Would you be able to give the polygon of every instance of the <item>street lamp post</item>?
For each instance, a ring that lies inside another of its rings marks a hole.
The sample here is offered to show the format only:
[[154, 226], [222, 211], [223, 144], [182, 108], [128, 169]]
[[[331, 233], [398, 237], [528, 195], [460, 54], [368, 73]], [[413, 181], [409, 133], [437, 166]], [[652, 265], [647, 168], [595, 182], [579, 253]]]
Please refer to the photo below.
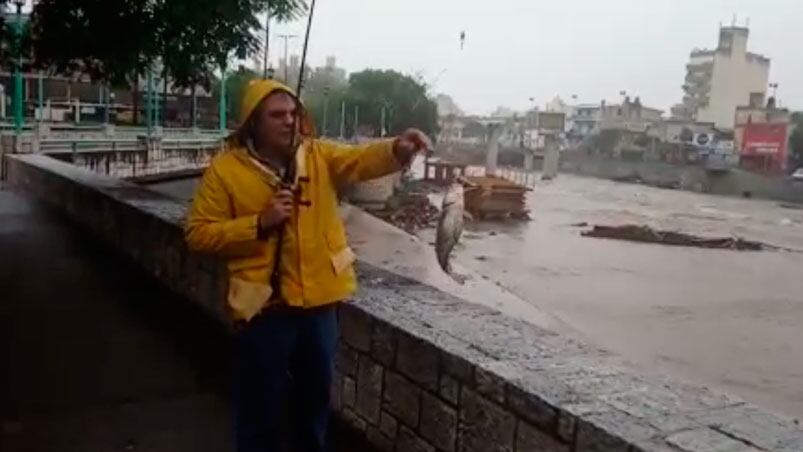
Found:
[[288, 53], [288, 43], [289, 39], [297, 38], [297, 35], [291, 34], [281, 34], [276, 36], [284, 41], [284, 82], [289, 84], [289, 74]]
[[270, 29], [270, 5], [266, 11], [265, 34], [264, 52], [263, 65], [263, 78], [266, 79], [272, 78], [272, 74], [269, 78], [268, 72], [269, 62]]
[[773, 91], [772, 97], [776, 99], [777, 102], [777, 90], [779, 86], [780, 85], [776, 82], [777, 83], [770, 83], [769, 86]]

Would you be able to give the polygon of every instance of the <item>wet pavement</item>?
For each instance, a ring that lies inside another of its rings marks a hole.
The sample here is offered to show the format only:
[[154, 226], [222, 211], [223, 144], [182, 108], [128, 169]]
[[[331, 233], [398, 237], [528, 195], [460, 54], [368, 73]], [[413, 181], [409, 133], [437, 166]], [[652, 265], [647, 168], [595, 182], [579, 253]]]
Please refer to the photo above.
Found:
[[[0, 450], [19, 452], [151, 451], [194, 452], [232, 450], [229, 405], [226, 393], [229, 336], [217, 323], [189, 303], [166, 291], [154, 280], [39, 203], [0, 188], [0, 381]], [[337, 430], [333, 441], [341, 450], [368, 450], [345, 432]]]
[[[705, 195], [561, 174], [554, 182], [539, 182], [528, 197], [533, 219], [529, 222], [478, 222], [468, 225], [453, 261], [458, 272], [469, 278], [464, 286], [456, 283], [438, 269], [430, 243], [435, 240], [433, 230], [423, 231], [415, 239], [361, 212], [344, 211], [352, 243], [362, 260], [428, 283], [473, 302], [485, 304], [540, 325], [572, 334], [625, 356], [648, 371], [667, 374], [726, 390], [772, 410], [803, 418], [803, 329], [803, 209], [774, 202]], [[737, 236], [788, 249], [784, 251], [751, 252], [689, 248], [582, 237], [577, 223], [615, 225], [633, 223], [704, 236]], [[195, 182], [187, 179], [164, 187], [177, 198], [189, 199]]]

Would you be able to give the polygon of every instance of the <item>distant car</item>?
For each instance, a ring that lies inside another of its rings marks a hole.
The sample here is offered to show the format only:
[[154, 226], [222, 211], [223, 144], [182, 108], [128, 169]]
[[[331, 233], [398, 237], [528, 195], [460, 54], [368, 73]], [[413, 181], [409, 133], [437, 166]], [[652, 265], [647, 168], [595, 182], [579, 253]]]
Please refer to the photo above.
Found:
[[803, 167], [800, 167], [802, 168], [798, 168], [791, 176], [791, 179], [795, 181], [803, 181]]

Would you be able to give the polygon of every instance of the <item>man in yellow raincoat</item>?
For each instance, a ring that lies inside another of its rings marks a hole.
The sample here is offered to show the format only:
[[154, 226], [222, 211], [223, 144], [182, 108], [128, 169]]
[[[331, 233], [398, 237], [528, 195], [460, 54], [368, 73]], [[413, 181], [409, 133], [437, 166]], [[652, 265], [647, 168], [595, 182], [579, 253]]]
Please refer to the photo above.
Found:
[[[408, 165], [416, 153], [432, 146], [425, 134], [412, 128], [398, 137], [361, 146], [351, 146], [313, 138], [311, 122], [291, 89], [273, 80], [253, 80], [244, 90], [239, 117], [241, 125], [206, 171], [195, 195], [186, 224], [186, 239], [191, 249], [218, 255], [227, 261], [229, 277], [228, 307], [236, 325], [233, 388], [237, 451], [273, 451], [277, 449], [279, 403], [290, 373], [296, 393], [293, 400], [299, 416], [293, 424], [300, 449], [305, 452], [324, 451], [337, 329], [334, 305], [352, 295], [357, 286], [352, 265], [355, 257], [347, 242], [343, 224], [338, 215], [336, 188], [396, 172]], [[282, 183], [293, 158], [295, 175], [293, 184]], [[279, 284], [272, 287], [271, 278], [278, 256]], [[280, 253], [276, 253], [279, 231], [283, 231]]]

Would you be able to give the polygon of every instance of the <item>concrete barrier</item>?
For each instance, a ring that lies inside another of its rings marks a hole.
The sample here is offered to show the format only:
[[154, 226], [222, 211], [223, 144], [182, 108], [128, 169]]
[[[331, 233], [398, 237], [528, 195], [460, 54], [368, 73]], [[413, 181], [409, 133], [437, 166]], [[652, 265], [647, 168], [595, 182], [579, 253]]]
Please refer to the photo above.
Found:
[[[656, 376], [646, 377], [612, 354], [503, 315], [488, 308], [470, 304], [432, 288], [361, 263], [357, 265], [362, 288], [354, 301], [340, 306], [341, 336], [333, 394], [336, 413], [380, 450], [404, 452], [643, 451], [775, 451], [790, 452], [803, 450], [803, 431], [795, 420], [780, 417], [725, 394]], [[172, 289], [226, 322], [222, 301], [225, 287], [223, 266], [214, 260], [187, 252], [180, 227], [187, 208], [183, 204], [136, 185], [94, 173], [39, 155], [8, 155], [9, 183], [68, 213], [70, 217], [142, 265]]]

